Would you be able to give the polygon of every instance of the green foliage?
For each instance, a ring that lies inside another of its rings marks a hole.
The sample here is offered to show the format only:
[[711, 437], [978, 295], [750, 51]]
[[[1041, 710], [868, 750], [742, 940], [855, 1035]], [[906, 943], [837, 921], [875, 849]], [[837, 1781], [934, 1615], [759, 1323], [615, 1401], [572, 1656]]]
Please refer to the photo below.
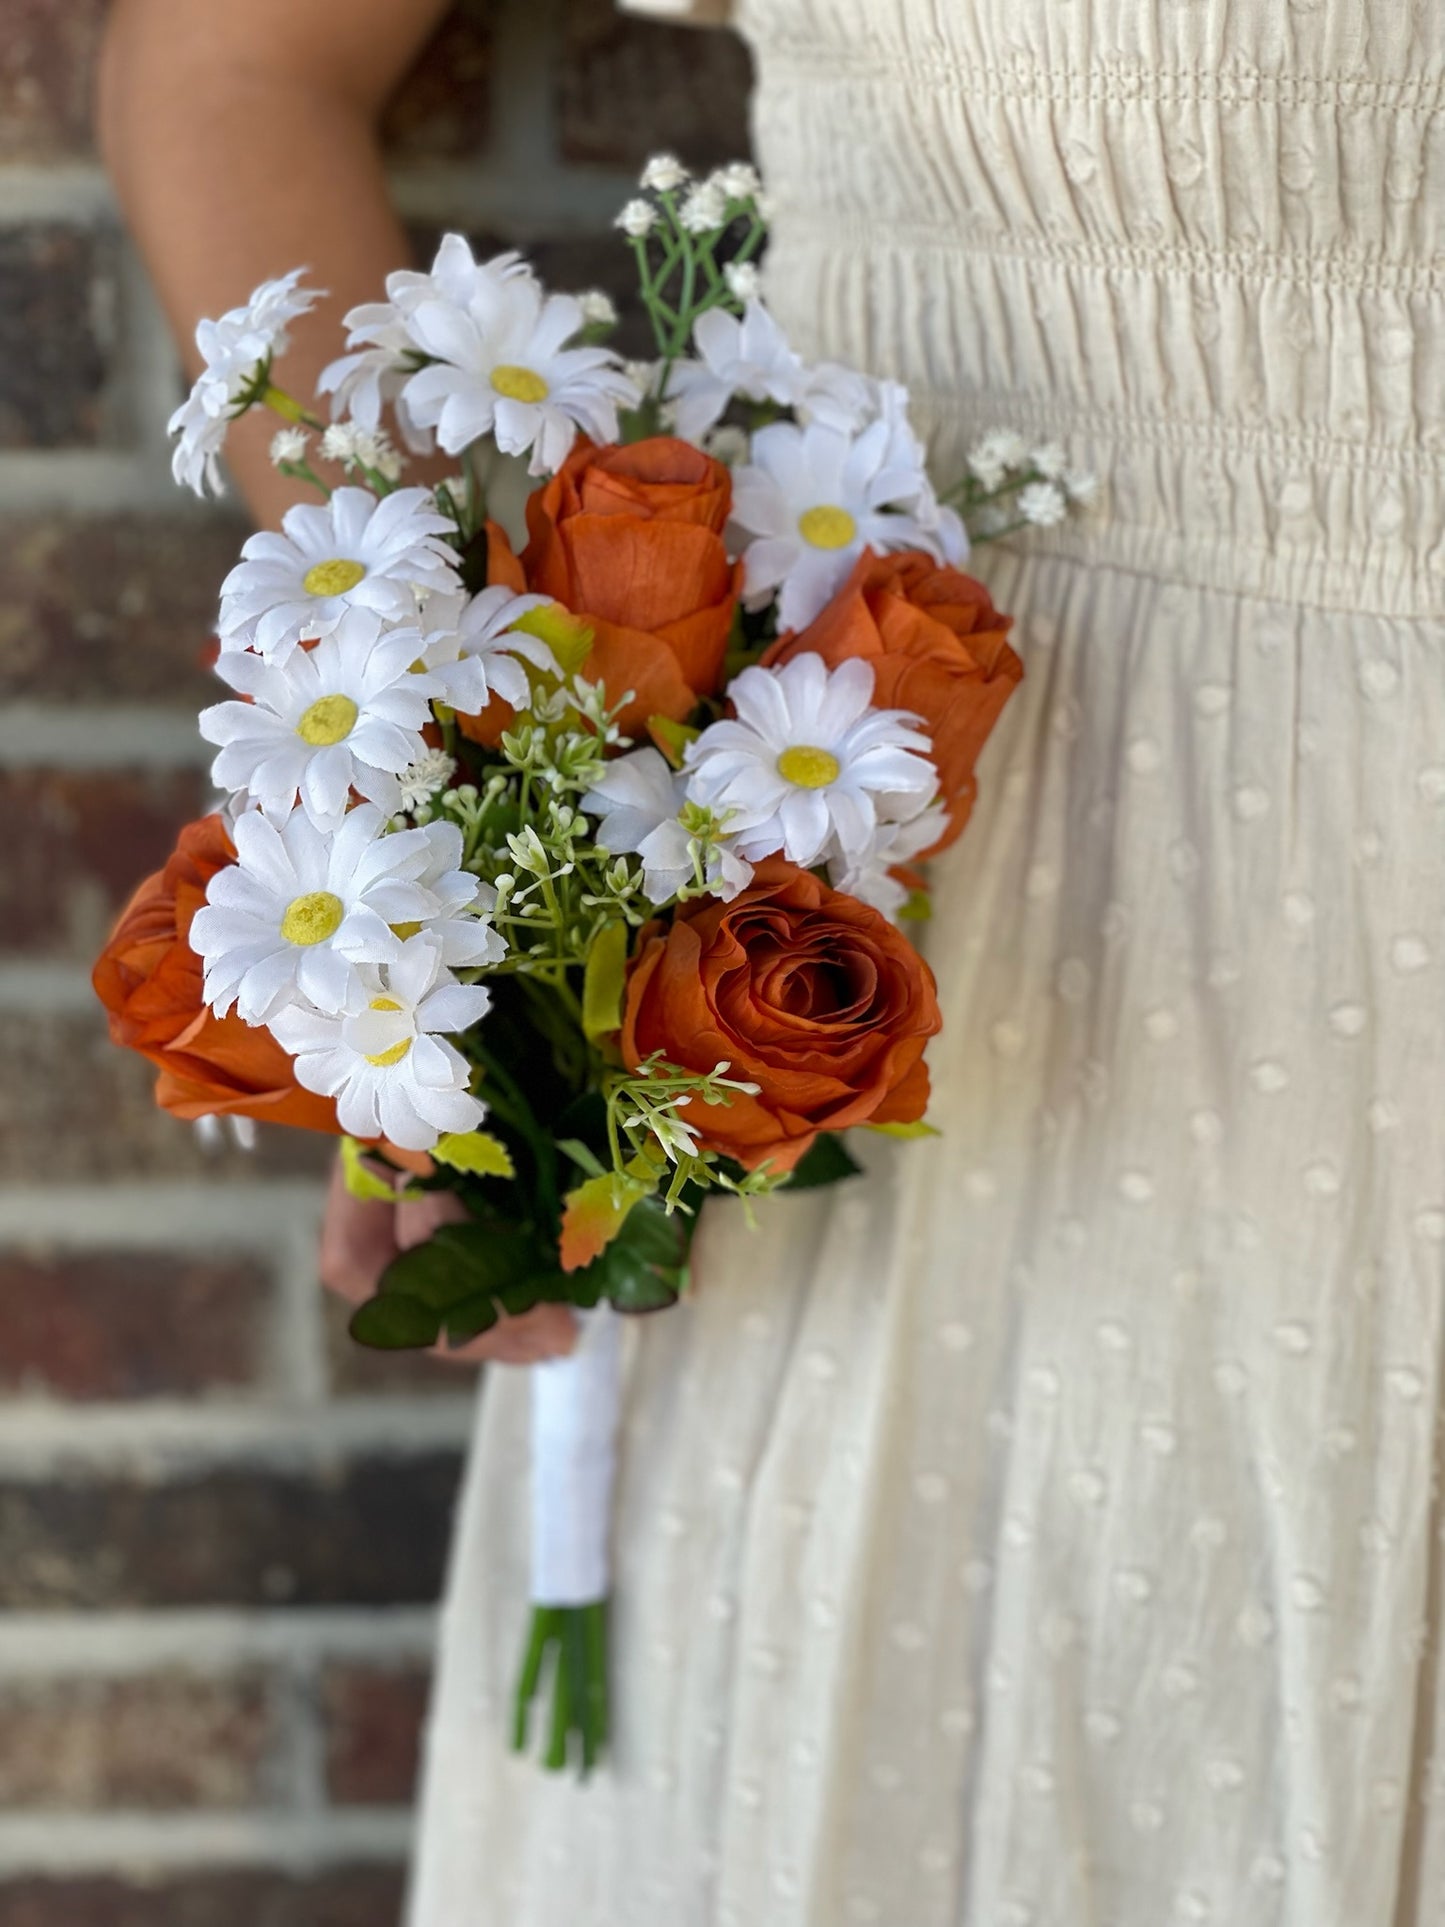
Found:
[[795, 1191], [817, 1188], [837, 1183], [860, 1173], [861, 1168], [848, 1151], [841, 1137], [834, 1134], [822, 1134], [795, 1167], [787, 1182], [786, 1189]]

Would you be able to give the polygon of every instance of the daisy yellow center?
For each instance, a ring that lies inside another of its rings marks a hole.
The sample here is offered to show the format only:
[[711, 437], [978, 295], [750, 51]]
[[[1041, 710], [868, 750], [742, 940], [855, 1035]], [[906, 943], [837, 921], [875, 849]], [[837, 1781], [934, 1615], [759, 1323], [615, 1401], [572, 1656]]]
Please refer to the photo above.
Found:
[[814, 547], [826, 550], [836, 550], [847, 546], [856, 538], [857, 526], [855, 519], [846, 509], [837, 505], [823, 504], [808, 509], [798, 519], [798, 529], [804, 540]]
[[344, 915], [343, 901], [332, 892], [316, 891], [298, 897], [289, 904], [281, 919], [280, 932], [283, 938], [295, 945], [308, 947], [328, 940], [340, 926]]
[[[401, 1061], [408, 1053], [412, 1044], [412, 1038], [403, 1039], [383, 1052], [367, 1055], [367, 1061], [375, 1067], [389, 1067]], [[396, 1000], [386, 997], [381, 997], [371, 1000], [368, 1009], [389, 1013], [400, 1011], [402, 1007]]]
[[306, 709], [296, 724], [296, 733], [310, 746], [331, 746], [341, 741], [349, 734], [357, 719], [358, 705], [345, 694], [331, 694], [320, 698]]
[[491, 383], [495, 391], [504, 398], [527, 404], [537, 404], [545, 400], [549, 393], [549, 386], [545, 379], [533, 370], [523, 366], [511, 364], [498, 364], [491, 372]]
[[365, 565], [354, 560], [342, 558], [330, 558], [314, 564], [303, 577], [303, 587], [309, 595], [326, 598], [343, 595], [360, 583], [367, 573]]
[[836, 781], [841, 771], [841, 766], [837, 758], [827, 750], [813, 746], [799, 745], [786, 748], [777, 759], [777, 770], [784, 780], [797, 787], [808, 789], [822, 789]]

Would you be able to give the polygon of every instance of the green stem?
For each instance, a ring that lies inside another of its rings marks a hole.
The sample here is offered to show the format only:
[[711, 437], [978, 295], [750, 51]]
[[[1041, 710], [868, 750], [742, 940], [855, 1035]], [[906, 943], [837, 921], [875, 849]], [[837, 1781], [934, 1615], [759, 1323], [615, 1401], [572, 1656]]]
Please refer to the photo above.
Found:
[[315, 413], [307, 409], [286, 392], [268, 380], [258, 398], [260, 403], [287, 420], [319, 432], [323, 431], [325, 424]]

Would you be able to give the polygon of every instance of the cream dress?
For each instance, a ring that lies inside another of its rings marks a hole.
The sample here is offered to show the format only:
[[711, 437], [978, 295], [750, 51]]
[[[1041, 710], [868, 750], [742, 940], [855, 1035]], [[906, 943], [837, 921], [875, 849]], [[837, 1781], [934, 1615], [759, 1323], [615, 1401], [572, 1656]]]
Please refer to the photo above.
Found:
[[526, 1378], [490, 1375], [461, 1511], [430, 1741], [412, 1927], [1437, 1927], [1445, 1918], [1445, 1730], [1439, 1516], [1445, 1160], [1445, 16], [1436, 0], [744, 0], [741, 23], [757, 52], [759, 149], [777, 205], [770, 294], [799, 344], [910, 382], [947, 475], [976, 431], [1001, 423], [1056, 437], [1108, 480], [1100, 518], [978, 563], [1016, 626], [1028, 676], [986, 754], [974, 822], [941, 869], [929, 944], [947, 1024], [932, 1053], [936, 1142], [877, 1149], [868, 1183], [768, 1205], [756, 1235], [725, 1205], [706, 1218], [692, 1303], [633, 1331], [616, 1535], [616, 1754], [585, 1791], [506, 1755], [502, 1737], [526, 1609]]

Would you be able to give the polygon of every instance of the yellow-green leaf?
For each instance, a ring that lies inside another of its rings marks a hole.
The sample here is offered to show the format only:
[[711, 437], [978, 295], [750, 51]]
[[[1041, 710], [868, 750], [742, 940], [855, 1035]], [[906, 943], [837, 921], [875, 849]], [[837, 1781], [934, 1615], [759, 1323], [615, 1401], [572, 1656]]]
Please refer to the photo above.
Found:
[[435, 1161], [448, 1167], [469, 1174], [507, 1178], [515, 1177], [514, 1163], [504, 1144], [488, 1131], [476, 1130], [466, 1133], [444, 1133], [430, 1153]]
[[562, 1270], [569, 1273], [584, 1268], [595, 1260], [617, 1236], [634, 1206], [653, 1192], [655, 1186], [614, 1170], [590, 1179], [565, 1196], [559, 1247]]
[[899, 919], [903, 921], [925, 921], [930, 919], [932, 915], [931, 897], [927, 891], [919, 889], [912, 890], [898, 912]]
[[353, 1197], [363, 1201], [395, 1202], [397, 1195], [394, 1185], [372, 1165], [366, 1162], [364, 1147], [351, 1136], [341, 1136], [340, 1151], [343, 1177], [347, 1190]]
[[911, 1122], [894, 1122], [870, 1124], [865, 1127], [875, 1133], [902, 1140], [912, 1140], [942, 1136], [939, 1131], [922, 1120]]
[[652, 740], [674, 769], [681, 769], [685, 750], [689, 743], [697, 739], [701, 732], [696, 728], [676, 721], [660, 714], [648, 717], [647, 728]]
[[583, 990], [583, 1026], [585, 1034], [591, 1041], [614, 1033], [621, 1027], [629, 935], [625, 921], [617, 920], [603, 925], [593, 938], [586, 957]]
[[565, 680], [580, 671], [591, 653], [595, 632], [585, 621], [569, 612], [559, 603], [553, 602], [528, 612], [511, 626], [516, 630], [536, 637], [549, 647]]

